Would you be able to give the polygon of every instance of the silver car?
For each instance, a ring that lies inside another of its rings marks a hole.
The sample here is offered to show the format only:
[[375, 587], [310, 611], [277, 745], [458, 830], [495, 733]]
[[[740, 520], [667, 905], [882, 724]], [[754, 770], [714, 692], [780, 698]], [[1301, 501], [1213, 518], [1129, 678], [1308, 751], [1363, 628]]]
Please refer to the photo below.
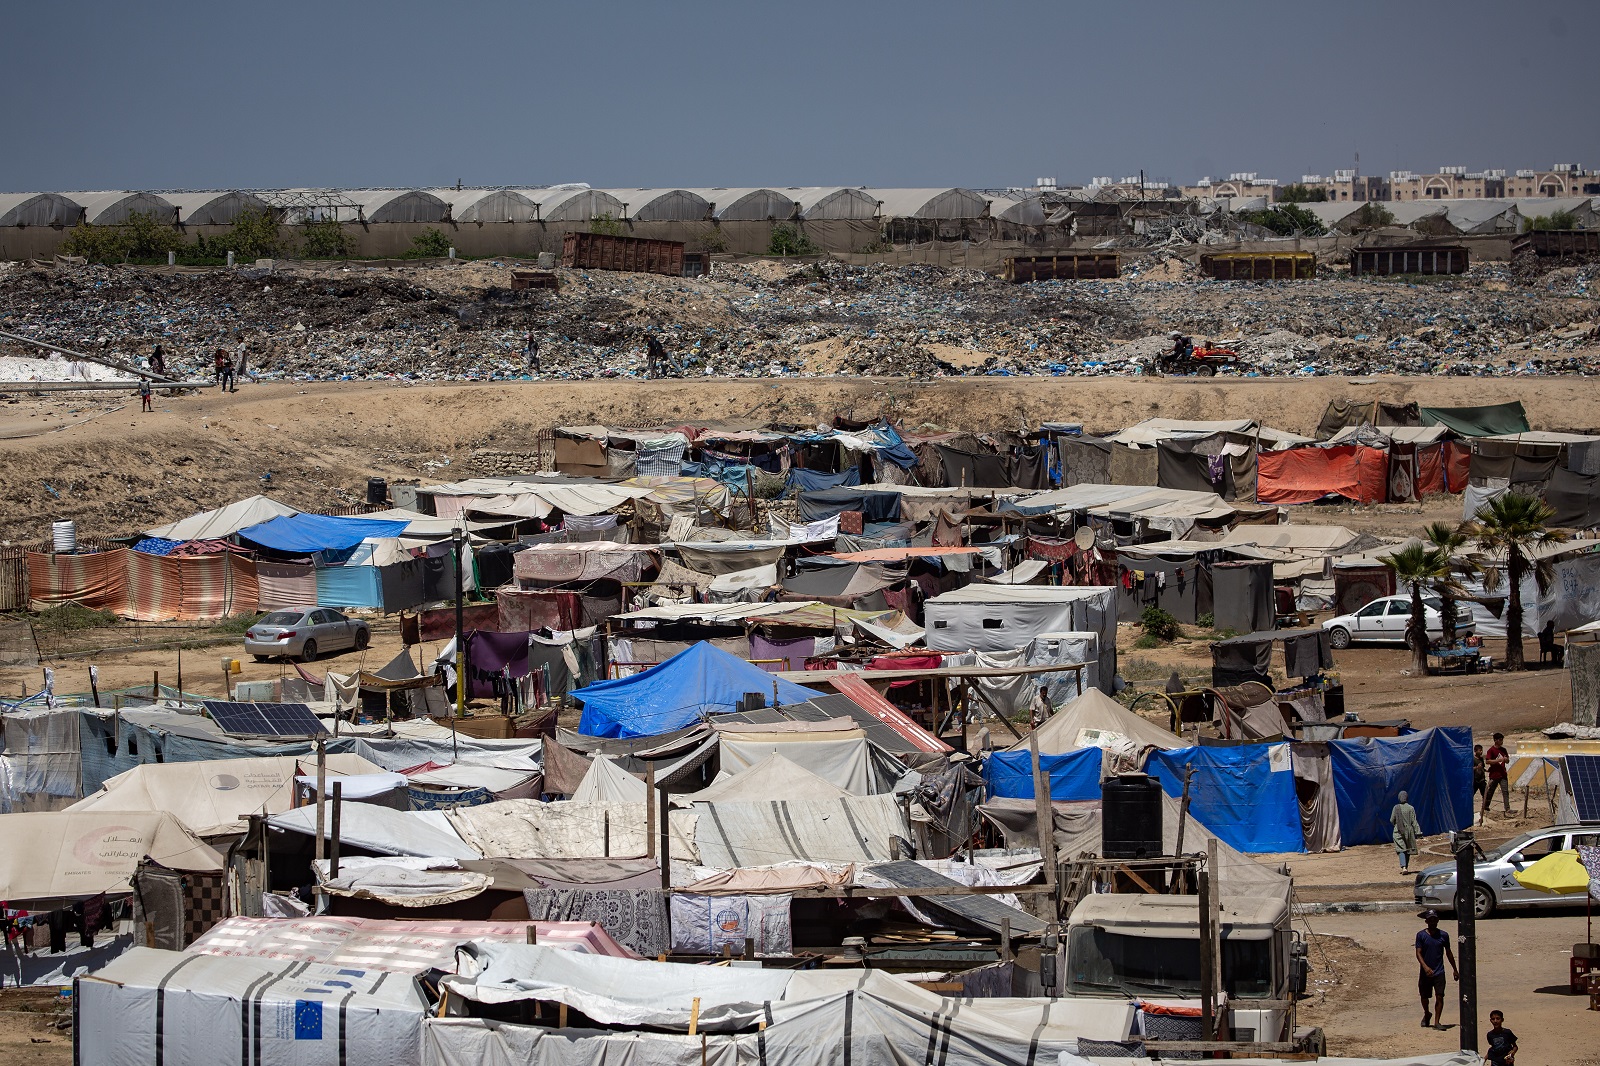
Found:
[[298, 658], [306, 662], [314, 661], [320, 654], [335, 651], [366, 648], [370, 642], [370, 632], [366, 623], [327, 608], [313, 608], [274, 611], [257, 620], [245, 633], [244, 650], [260, 662], [276, 657]]
[[[1474, 911], [1477, 918], [1486, 918], [1500, 908], [1570, 904], [1581, 900], [1580, 896], [1561, 896], [1526, 888], [1515, 879], [1515, 873], [1549, 854], [1582, 845], [1600, 845], [1600, 826], [1566, 825], [1525, 833], [1483, 854], [1474, 867]], [[1455, 909], [1456, 862], [1451, 861], [1426, 867], [1417, 874], [1414, 887], [1415, 901], [1419, 906], [1442, 911]]]
[[[1374, 600], [1354, 612], [1323, 621], [1322, 627], [1330, 633], [1330, 645], [1336, 649], [1346, 649], [1355, 641], [1404, 643], [1411, 612], [1410, 595], [1396, 595]], [[1431, 639], [1443, 636], [1442, 601], [1438, 596], [1425, 595], [1423, 599], [1426, 630]], [[1472, 636], [1475, 628], [1468, 606], [1457, 603], [1457, 638]]]

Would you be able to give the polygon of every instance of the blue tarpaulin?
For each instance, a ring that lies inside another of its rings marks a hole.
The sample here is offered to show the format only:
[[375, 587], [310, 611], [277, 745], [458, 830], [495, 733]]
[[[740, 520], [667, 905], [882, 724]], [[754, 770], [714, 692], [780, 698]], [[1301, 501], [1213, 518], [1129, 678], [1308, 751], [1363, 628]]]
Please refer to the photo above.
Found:
[[1469, 828], [1473, 822], [1472, 735], [1469, 726], [1433, 728], [1396, 738], [1364, 738], [1329, 742], [1329, 754], [1340, 821], [1341, 842], [1348, 846], [1392, 841], [1390, 814], [1400, 791], [1408, 792], [1408, 802], [1415, 807], [1422, 835], [1433, 835]]
[[1191, 785], [1189, 814], [1228, 845], [1245, 853], [1297, 852], [1305, 849], [1289, 743], [1255, 744], [1232, 747], [1191, 747], [1151, 753], [1145, 771], [1158, 779], [1167, 795], [1180, 799], [1187, 769], [1195, 770]]
[[239, 536], [263, 547], [280, 551], [310, 554], [320, 551], [352, 548], [368, 538], [396, 537], [405, 531], [409, 522], [339, 517], [310, 514], [299, 514], [280, 517], [240, 530]]
[[659, 735], [691, 725], [705, 714], [731, 712], [747, 693], [762, 693], [770, 706], [775, 697], [779, 705], [805, 702], [817, 694], [813, 690], [776, 678], [756, 666], [702, 641], [664, 662], [629, 677], [599, 682], [569, 693], [584, 704], [578, 731], [586, 735], [611, 738]]
[[340, 608], [373, 608], [380, 609], [384, 606], [381, 589], [381, 574], [378, 567], [365, 565], [322, 567], [315, 570], [318, 606]]
[[827, 473], [798, 467], [790, 468], [787, 489], [791, 491], [810, 492], [844, 486], [860, 485], [860, 475], [859, 468], [853, 466], [839, 473]]
[[[1048, 776], [1051, 801], [1062, 802], [1100, 800], [1101, 795], [1102, 750], [1095, 746], [1061, 754], [1041, 754], [1041, 770]], [[983, 772], [989, 798], [1034, 799], [1032, 752], [1024, 750], [994, 752], [985, 759]]]

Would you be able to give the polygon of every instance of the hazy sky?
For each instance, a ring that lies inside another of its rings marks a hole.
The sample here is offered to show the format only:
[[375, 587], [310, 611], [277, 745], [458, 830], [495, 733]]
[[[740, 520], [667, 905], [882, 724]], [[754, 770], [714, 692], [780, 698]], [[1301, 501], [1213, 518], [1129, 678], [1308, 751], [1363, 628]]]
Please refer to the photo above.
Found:
[[323, 186], [536, 185], [579, 180], [603, 187], [844, 185], [1005, 187], [1052, 175], [1065, 184], [1138, 173], [1176, 183], [1243, 170], [1288, 180], [1352, 165], [1359, 152], [1362, 171], [1547, 167], [1558, 160], [1600, 167], [1600, 89], [1582, 56], [1595, 14], [1584, 2], [1225, 2], [832, 2], [473, 2], [55, 3], [8, 4], [1, 188], [9, 191]]

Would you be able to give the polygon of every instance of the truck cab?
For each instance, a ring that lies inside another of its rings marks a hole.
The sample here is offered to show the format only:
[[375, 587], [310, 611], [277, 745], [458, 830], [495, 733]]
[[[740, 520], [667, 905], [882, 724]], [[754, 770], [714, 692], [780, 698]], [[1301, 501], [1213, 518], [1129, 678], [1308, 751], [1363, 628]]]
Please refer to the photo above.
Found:
[[[1200, 911], [1196, 895], [1091, 894], [1080, 901], [1070, 916], [1065, 941], [1065, 976], [1063, 992], [1067, 997], [1137, 999], [1171, 1007], [1201, 1007]], [[1272, 1042], [1290, 1039], [1290, 1000], [1304, 985], [1304, 959], [1291, 930], [1287, 902], [1280, 898], [1227, 897], [1220, 907], [1221, 963], [1218, 1010], [1232, 1040]]]

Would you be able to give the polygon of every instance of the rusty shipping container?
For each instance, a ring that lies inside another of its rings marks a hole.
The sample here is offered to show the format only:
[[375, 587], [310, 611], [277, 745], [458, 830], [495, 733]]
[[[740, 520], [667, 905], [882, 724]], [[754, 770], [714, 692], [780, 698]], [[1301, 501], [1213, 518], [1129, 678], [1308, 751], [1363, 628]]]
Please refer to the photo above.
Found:
[[1421, 275], [1461, 274], [1466, 271], [1469, 259], [1468, 249], [1462, 246], [1402, 246], [1383, 248], [1363, 248], [1352, 250], [1349, 270], [1352, 276], [1373, 275], [1377, 276], [1410, 274]]
[[1203, 254], [1199, 260], [1202, 275], [1221, 280], [1301, 280], [1314, 278], [1316, 274], [1316, 257], [1310, 252], [1239, 253]]
[[1600, 230], [1531, 230], [1524, 236], [1537, 256], [1574, 256], [1600, 254]]
[[1069, 253], [1049, 255], [1011, 257], [1006, 260], [1005, 279], [1018, 284], [1041, 280], [1063, 280], [1115, 278], [1120, 276], [1120, 256], [1115, 253], [1098, 252], [1094, 253]]
[[562, 266], [571, 268], [612, 270], [684, 276], [684, 242], [589, 233], [568, 232], [564, 239]]

